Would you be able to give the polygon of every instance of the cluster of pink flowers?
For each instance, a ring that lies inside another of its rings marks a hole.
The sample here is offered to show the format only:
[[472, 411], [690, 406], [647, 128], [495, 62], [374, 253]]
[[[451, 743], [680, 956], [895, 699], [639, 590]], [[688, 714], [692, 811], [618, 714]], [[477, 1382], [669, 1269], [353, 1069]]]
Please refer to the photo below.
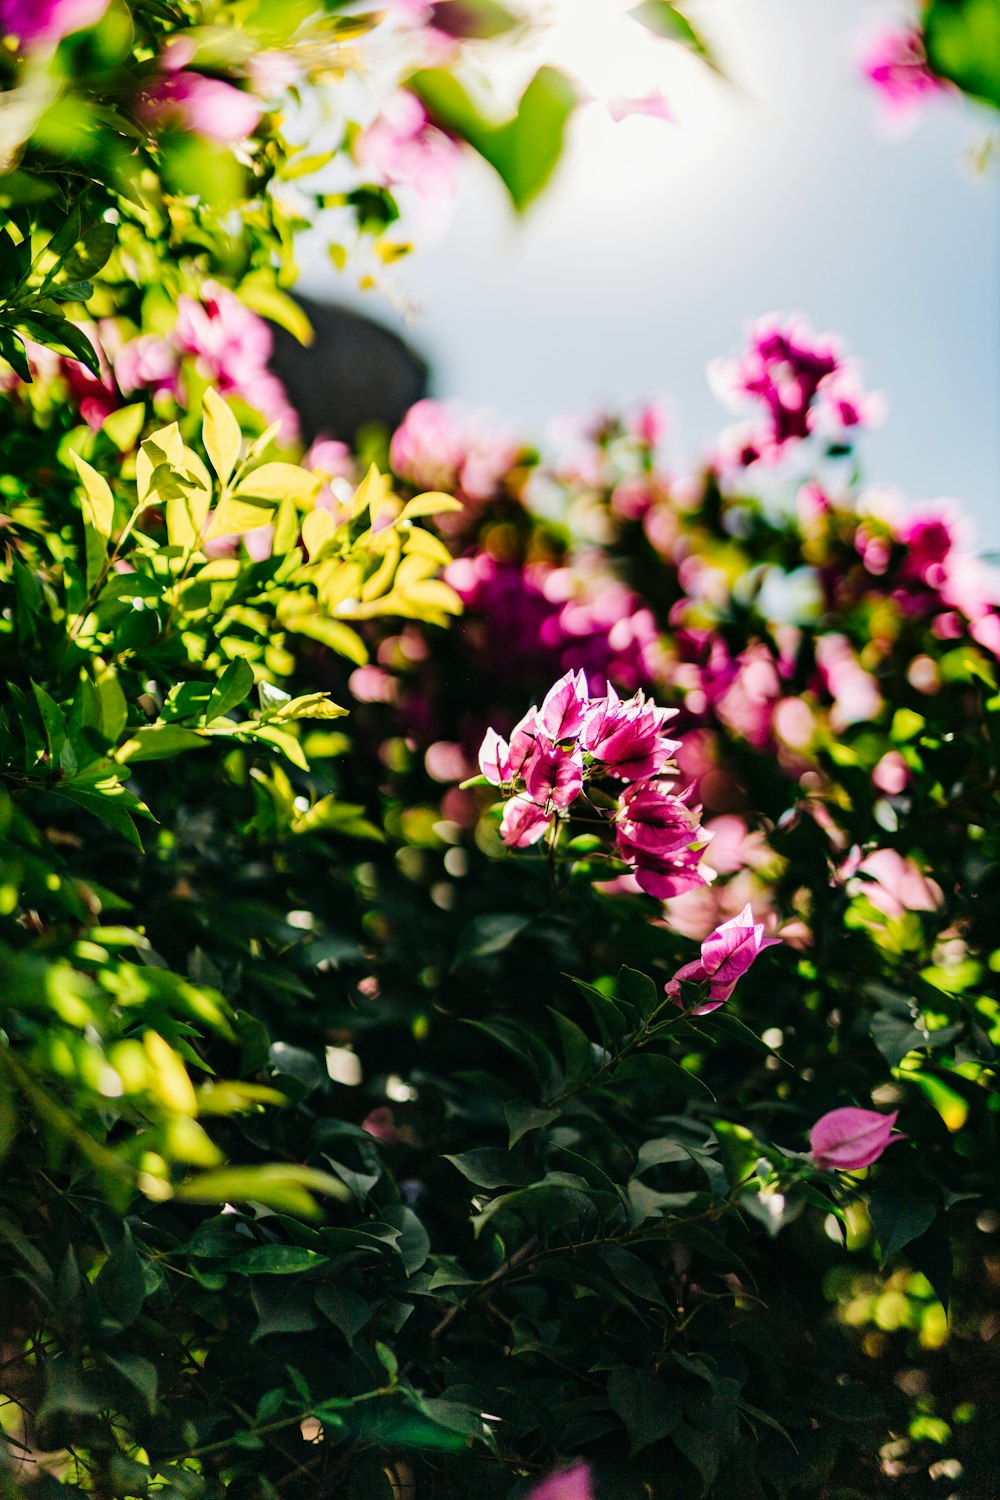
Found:
[[417, 402], [409, 409], [391, 441], [390, 460], [395, 474], [419, 490], [443, 490], [457, 493], [471, 501], [486, 501], [497, 494], [503, 478], [515, 464], [519, 450], [508, 434], [480, 412], [471, 411], [456, 402], [442, 402], [427, 398]]
[[114, 319], [84, 328], [98, 352], [101, 374], [95, 377], [78, 361], [53, 357], [40, 348], [31, 350], [32, 365], [42, 375], [63, 374], [82, 419], [96, 431], [108, 416], [142, 391], [154, 397], [164, 393], [182, 398], [181, 363], [185, 355], [196, 358], [206, 379], [222, 394], [236, 396], [271, 422], [280, 421], [282, 439], [293, 442], [299, 433], [298, 418], [279, 379], [267, 368], [274, 343], [269, 325], [229, 290], [207, 281], [200, 300], [186, 294], [178, 297], [176, 326], [168, 335], [146, 334], [124, 342]]
[[583, 670], [590, 682], [613, 679], [631, 693], [655, 681], [660, 651], [659, 633], [654, 616], [627, 587], [605, 575], [587, 580], [579, 571], [540, 563], [523, 566], [500, 562], [484, 551], [449, 564], [444, 576], [462, 599], [467, 614], [460, 627], [467, 645], [496, 683], [522, 689], [531, 679], [550, 680], [555, 671]]
[[611, 821], [615, 852], [628, 866], [640, 890], [663, 900], [705, 883], [700, 854], [707, 837], [698, 822], [700, 809], [691, 806], [689, 789], [678, 791], [672, 757], [679, 744], [663, 735], [663, 725], [676, 711], [657, 707], [640, 692], [623, 701], [610, 685], [604, 696], [591, 697], [584, 674], [569, 672], [552, 686], [539, 707], [530, 709], [513, 730], [508, 742], [490, 728], [478, 754], [483, 777], [507, 793], [500, 836], [509, 847], [525, 847], [539, 842], [584, 794], [585, 784], [599, 777], [623, 783]]
[[735, 358], [714, 361], [709, 368], [709, 379], [720, 400], [737, 411], [747, 404], [757, 408], [759, 414], [748, 427], [732, 432], [723, 443], [723, 454], [745, 468], [758, 461], [778, 462], [791, 447], [817, 432], [841, 441], [851, 429], [874, 424], [881, 418], [882, 398], [862, 391], [858, 363], [844, 358], [838, 341], [828, 335], [818, 336], [804, 319], [769, 315], [753, 324], [747, 348]]

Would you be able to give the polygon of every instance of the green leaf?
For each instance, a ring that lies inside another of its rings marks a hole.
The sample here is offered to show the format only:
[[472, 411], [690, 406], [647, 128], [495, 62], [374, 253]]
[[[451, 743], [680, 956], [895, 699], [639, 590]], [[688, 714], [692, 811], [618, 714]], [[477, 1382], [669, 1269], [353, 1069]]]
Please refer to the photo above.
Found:
[[643, 1020], [647, 1020], [663, 1001], [663, 995], [651, 978], [642, 973], [623, 965], [618, 974], [618, 990], [621, 996], [633, 1004]]
[[881, 1267], [909, 1243], [924, 1234], [932, 1225], [936, 1216], [937, 1204], [933, 1195], [910, 1190], [905, 1185], [881, 1181], [869, 1200], [868, 1209], [879, 1242]]
[[417, 95], [434, 121], [446, 131], [463, 139], [499, 173], [517, 210], [522, 212], [547, 182], [561, 154], [566, 123], [578, 101], [577, 88], [567, 75], [552, 67], [539, 68], [522, 94], [515, 116], [503, 125], [494, 125], [482, 118], [462, 84], [444, 69], [423, 69], [414, 74], [408, 85]]
[[237, 656], [227, 667], [212, 693], [208, 703], [205, 715], [206, 723], [210, 724], [216, 719], [227, 716], [231, 710], [244, 701], [251, 692], [254, 682], [253, 670], [246, 658]]
[[509, 1129], [509, 1147], [513, 1147], [524, 1136], [551, 1123], [559, 1117], [560, 1109], [553, 1107], [539, 1106], [522, 1099], [516, 1099], [507, 1102], [504, 1108], [504, 1116]]
[[445, 1155], [444, 1159], [452, 1163], [465, 1178], [476, 1186], [490, 1189], [507, 1186], [525, 1186], [535, 1177], [523, 1161], [504, 1150], [484, 1147], [473, 1149], [460, 1155]]
[[95, 1287], [108, 1314], [122, 1327], [130, 1326], [138, 1315], [146, 1296], [146, 1285], [142, 1261], [136, 1249], [129, 1228], [125, 1226], [122, 1238], [101, 1270], [95, 1282]]
[[319, 1211], [312, 1194], [317, 1193], [344, 1200], [350, 1195], [344, 1184], [330, 1174], [299, 1165], [275, 1163], [248, 1167], [232, 1166], [204, 1172], [180, 1185], [174, 1194], [178, 1199], [197, 1203], [254, 1202], [299, 1217], [315, 1217]]
[[244, 498], [252, 497], [277, 503], [285, 498], [304, 504], [312, 501], [318, 493], [322, 479], [297, 465], [277, 461], [263, 464], [240, 479], [234, 491], [234, 495]]
[[475, 918], [465, 926], [460, 934], [452, 967], [456, 970], [463, 965], [494, 957], [509, 948], [529, 924], [531, 918], [513, 913], [496, 912], [487, 913]]
[[146, 408], [144, 403], [140, 402], [122, 408], [110, 414], [105, 420], [101, 430], [121, 452], [130, 452], [136, 445], [145, 422]]
[[681, 44], [693, 52], [714, 69], [716, 65], [709, 49], [700, 34], [672, 0], [645, 0], [627, 13], [654, 35]]
[[673, 1433], [682, 1420], [683, 1409], [679, 1394], [671, 1389], [661, 1378], [648, 1372], [628, 1367], [621, 1367], [611, 1371], [608, 1381], [608, 1402], [623, 1424], [630, 1440], [630, 1456]]
[[227, 1261], [226, 1269], [248, 1275], [283, 1275], [296, 1274], [328, 1263], [328, 1258], [303, 1246], [283, 1244], [256, 1245]]
[[116, 758], [124, 764], [136, 763], [167, 758], [192, 749], [202, 749], [208, 747], [209, 739], [193, 730], [171, 724], [158, 724], [139, 728], [118, 750]]
[[551, 1007], [547, 1007], [554, 1023], [561, 1045], [564, 1061], [564, 1089], [573, 1090], [585, 1083], [594, 1073], [596, 1065], [592, 1044], [580, 1027]]
[[952, 81], [965, 92], [1000, 108], [1000, 0], [929, 0], [924, 9], [923, 24], [924, 42], [930, 67], [938, 76]]

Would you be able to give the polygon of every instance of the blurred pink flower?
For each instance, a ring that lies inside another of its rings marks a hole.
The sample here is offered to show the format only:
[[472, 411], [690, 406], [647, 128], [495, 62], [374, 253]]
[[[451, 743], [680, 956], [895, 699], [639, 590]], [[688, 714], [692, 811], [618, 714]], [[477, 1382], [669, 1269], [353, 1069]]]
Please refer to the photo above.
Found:
[[173, 125], [225, 146], [245, 138], [253, 132], [263, 112], [260, 102], [251, 94], [224, 80], [181, 68], [157, 82], [143, 97], [139, 113], [149, 125]]
[[681, 967], [665, 987], [665, 993], [683, 1007], [680, 988], [681, 982], [708, 983], [708, 1001], [695, 1008], [694, 1014], [705, 1014], [717, 1008], [729, 998], [738, 980], [750, 967], [761, 951], [781, 940], [774, 938], [766, 938], [763, 924], [754, 922], [751, 908], [748, 903], [738, 915], [721, 925], [702, 942], [700, 958]]
[[899, 1112], [886, 1115], [873, 1111], [849, 1106], [836, 1109], [825, 1114], [813, 1125], [809, 1135], [812, 1157], [817, 1166], [826, 1170], [858, 1170], [874, 1163], [890, 1144], [904, 1137], [891, 1135]]
[[390, 459], [395, 474], [421, 490], [460, 491], [472, 500], [485, 500], [496, 494], [503, 478], [517, 460], [518, 447], [489, 416], [470, 410], [455, 402], [440, 402], [428, 398], [413, 404], [393, 436], [390, 448]]
[[930, 70], [921, 32], [915, 26], [884, 31], [873, 40], [862, 62], [862, 72], [878, 89], [889, 111], [896, 116], [905, 115], [928, 99], [947, 91], [948, 85]]
[[899, 751], [889, 751], [879, 760], [872, 773], [872, 781], [876, 788], [889, 796], [898, 796], [904, 791], [910, 779], [910, 770]]
[[408, 185], [425, 198], [449, 197], [455, 192], [460, 149], [454, 140], [431, 122], [423, 106], [413, 93], [400, 88], [387, 100], [373, 124], [359, 136], [355, 149], [358, 164], [369, 168], [389, 186]]
[[630, 97], [622, 95], [615, 95], [607, 100], [608, 113], [616, 124], [631, 115], [644, 116], [672, 122], [675, 118], [665, 97], [660, 90], [654, 90], [641, 97]]
[[816, 643], [816, 660], [827, 691], [834, 701], [830, 716], [831, 727], [839, 731], [853, 724], [873, 719], [878, 715], [883, 701], [874, 677], [861, 666], [856, 654], [846, 637], [836, 631], [818, 636]]
[[933, 911], [943, 904], [943, 894], [936, 882], [923, 874], [913, 862], [892, 849], [880, 849], [866, 856], [856, 867], [856, 876], [869, 876], [867, 880], [856, 880], [853, 892], [863, 894], [874, 907], [890, 918], [902, 917], [907, 911]]
[[266, 322], [249, 308], [233, 293], [209, 280], [203, 287], [201, 301], [185, 294], [178, 297], [178, 314], [173, 337], [180, 350], [197, 357], [204, 370], [222, 395], [235, 395], [259, 412], [269, 421], [280, 421], [283, 440], [292, 441], [299, 435], [298, 418], [279, 379], [268, 369], [273, 343], [271, 332]]
[[178, 353], [169, 340], [154, 334], [146, 334], [132, 340], [122, 346], [113, 359], [114, 374], [122, 393], [128, 395], [140, 389], [147, 389], [154, 393], [165, 390], [175, 392], [178, 387]]
[[31, 50], [37, 47], [53, 47], [65, 36], [94, 25], [101, 19], [107, 9], [109, 0], [0, 0], [0, 35], [15, 37], [22, 49]]
[[594, 1500], [594, 1496], [589, 1467], [585, 1464], [580, 1464], [550, 1476], [530, 1491], [525, 1500]]

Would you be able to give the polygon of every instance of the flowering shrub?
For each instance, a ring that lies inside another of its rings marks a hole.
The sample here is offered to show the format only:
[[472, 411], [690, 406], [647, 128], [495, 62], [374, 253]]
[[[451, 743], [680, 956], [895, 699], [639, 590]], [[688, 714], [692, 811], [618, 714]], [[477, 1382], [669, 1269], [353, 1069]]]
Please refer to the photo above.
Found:
[[[673, 472], [657, 408], [571, 425], [552, 459], [472, 417], [422, 403], [371, 466], [332, 442], [300, 455], [292, 409], [267, 368], [270, 317], [309, 337], [291, 300], [293, 230], [322, 210], [366, 268], [395, 258], [396, 189], [436, 190], [463, 139], [493, 165], [523, 206], [551, 172], [575, 91], [557, 70], [541, 69], [506, 122], [481, 118], [461, 78], [464, 49], [516, 31], [517, 16], [487, 0], [397, 1], [382, 18], [328, 6], [0, 0], [3, 218], [0, 228], [2, 702], [0, 706], [0, 1152], [4, 1493], [114, 1497], [561, 1500], [930, 1495], [957, 1473], [970, 1496], [995, 1494], [990, 1352], [996, 1300], [997, 796], [999, 589], [944, 505], [913, 512], [856, 485], [854, 439], [879, 413], [837, 345], [796, 320], [768, 319], [719, 378], [756, 414], [691, 476]], [[298, 145], [291, 105], [351, 73], [385, 41], [385, 88], [343, 126], [332, 193], [309, 186], [328, 161]], [[957, 76], [955, 18], [975, 5], [924, 6], [929, 65]], [[661, 1], [637, 8], [650, 29], [700, 49], [682, 12]]]

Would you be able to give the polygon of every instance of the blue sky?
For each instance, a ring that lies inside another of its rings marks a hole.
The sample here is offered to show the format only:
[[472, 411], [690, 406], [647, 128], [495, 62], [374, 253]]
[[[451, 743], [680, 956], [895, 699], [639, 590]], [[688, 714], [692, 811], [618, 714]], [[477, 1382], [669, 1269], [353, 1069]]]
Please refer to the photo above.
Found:
[[579, 115], [558, 178], [523, 221], [517, 222], [487, 166], [472, 160], [464, 167], [459, 202], [449, 224], [396, 271], [398, 286], [420, 309], [409, 321], [378, 295], [360, 293], [308, 255], [303, 285], [312, 293], [347, 302], [400, 329], [432, 361], [435, 394], [493, 408], [533, 437], [560, 411], [597, 404], [621, 405], [653, 391], [671, 395], [679, 450], [692, 458], [725, 420], [704, 379], [706, 361], [739, 348], [745, 325], [760, 312], [803, 312], [818, 330], [836, 329], [863, 363], [866, 385], [887, 393], [888, 420], [864, 441], [866, 477], [901, 487], [912, 500], [954, 495], [975, 518], [982, 545], [1000, 548], [1000, 174], [973, 171], [969, 159], [988, 134], [989, 115], [961, 101], [933, 101], [905, 136], [888, 130], [873, 92], [858, 76], [857, 57], [867, 33], [900, 10], [888, 0], [708, 0], [690, 6], [713, 39], [731, 83], [718, 82], [668, 43], [648, 43], [633, 22], [619, 18], [623, 0], [572, 0], [572, 24], [550, 37], [596, 95], [661, 87], [675, 109], [677, 124], [633, 117], [613, 126], [599, 100]]

